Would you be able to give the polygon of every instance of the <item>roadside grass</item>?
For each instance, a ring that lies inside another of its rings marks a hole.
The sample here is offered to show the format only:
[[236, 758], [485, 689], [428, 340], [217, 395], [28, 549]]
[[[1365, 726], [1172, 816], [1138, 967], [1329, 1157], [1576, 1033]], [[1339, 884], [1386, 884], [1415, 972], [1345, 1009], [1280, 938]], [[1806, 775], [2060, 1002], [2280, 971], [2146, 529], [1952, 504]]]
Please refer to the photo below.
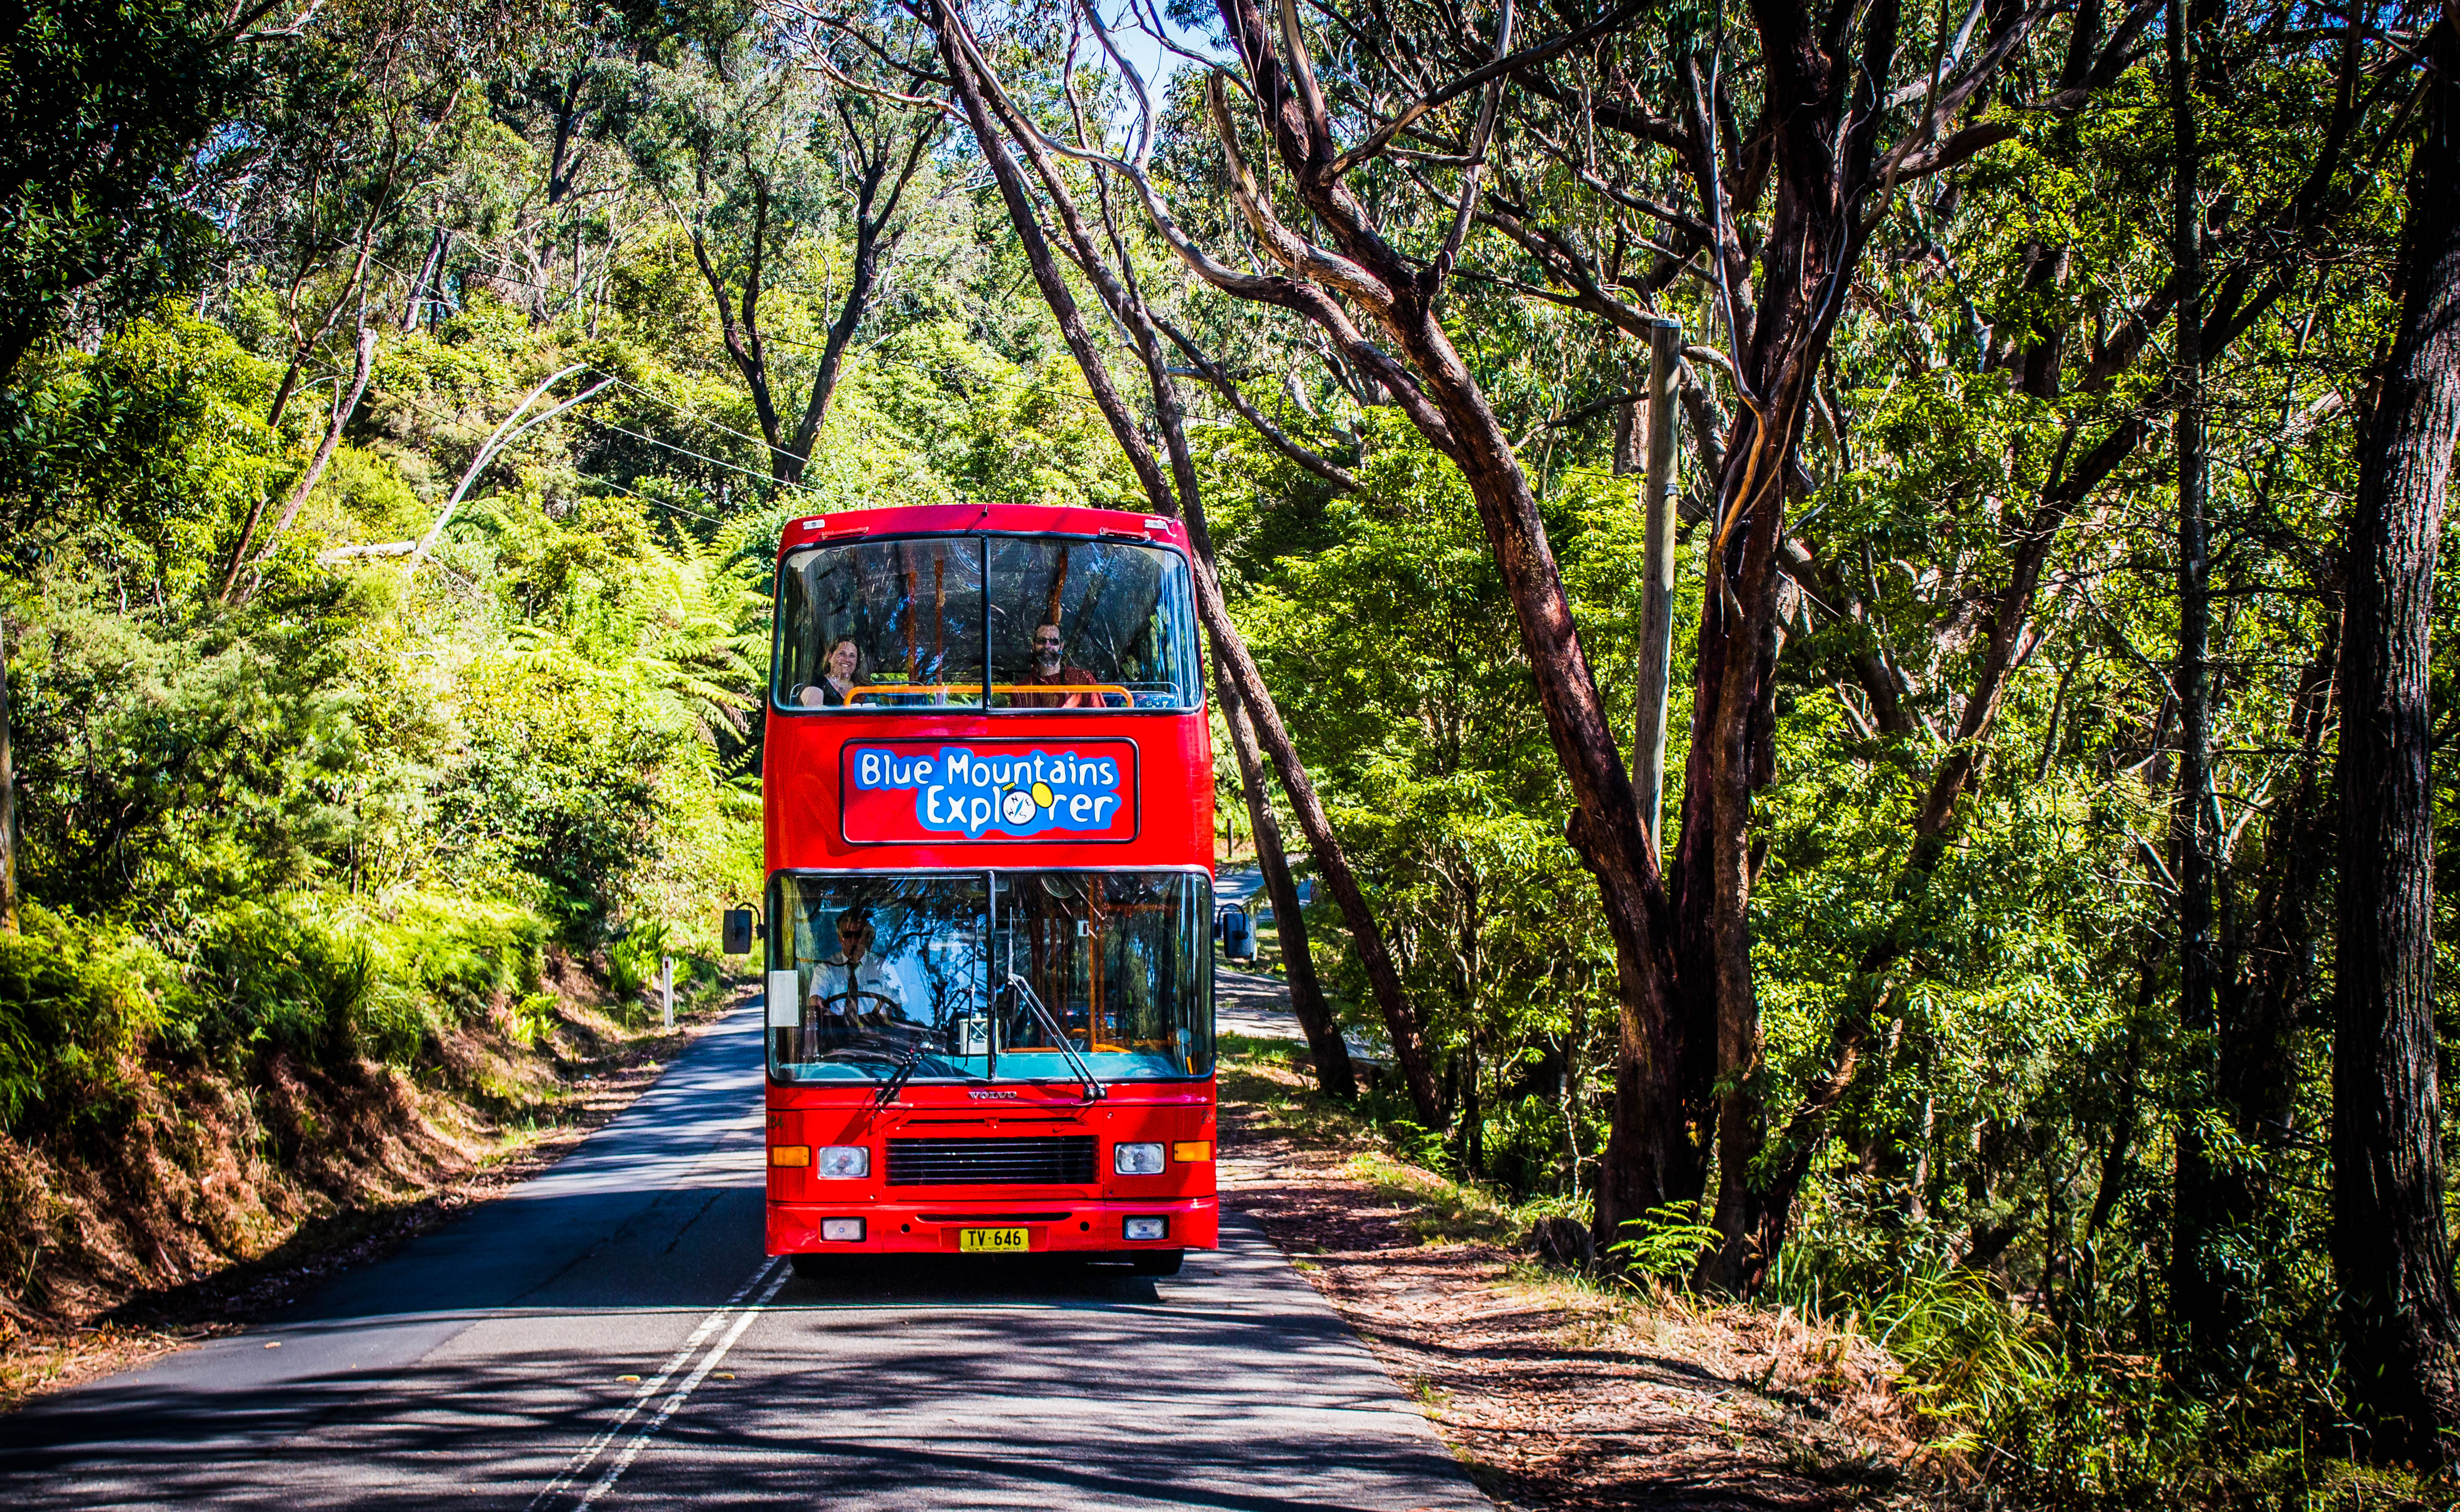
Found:
[[[1758, 1305], [1697, 1294], [1685, 1284], [1705, 1234], [1689, 1210], [1665, 1210], [1640, 1228], [1622, 1272], [1552, 1269], [1522, 1247], [1538, 1219], [1557, 1215], [1586, 1222], [1585, 1205], [1559, 1198], [1520, 1201], [1455, 1172], [1441, 1141], [1411, 1121], [1407, 1103], [1371, 1089], [1351, 1106], [1318, 1093], [1304, 1044], [1224, 1034], [1219, 1044], [1222, 1101], [1239, 1106], [1251, 1135], [1288, 1144], [1420, 1246], [1390, 1252], [1397, 1261], [1443, 1245], [1494, 1248], [1485, 1286], [1555, 1317], [1549, 1348], [1564, 1354], [1675, 1360], [1738, 1386], [1756, 1406], [1731, 1428], [1745, 1453], [1809, 1485], [1867, 1507], [2063, 1505], [2089, 1509], [2150, 1504], [2191, 1481], [2208, 1488], [2182, 1506], [2297, 1506], [2318, 1512], [2460, 1507], [2452, 1481], [2404, 1467], [2365, 1467], [2332, 1456], [2327, 1446], [2228, 1461], [2198, 1424], [2163, 1418], [2152, 1361], [2139, 1361], [2134, 1393], [2058, 1356], [2039, 1322], [1981, 1275], [1911, 1274], [1874, 1293], [1828, 1293], [1788, 1271]], [[1453, 1451], [1491, 1493], [1505, 1485], [1458, 1435], [1473, 1430], [1448, 1410], [1455, 1395], [1423, 1366], [1389, 1362], [1402, 1388], [1446, 1430]], [[1317, 1283], [1368, 1256], [1292, 1258]]]
[[[1862, 1505], [1899, 1506], [1927, 1438], [1898, 1384], [1900, 1365], [1853, 1327], [1718, 1302], [1644, 1272], [1581, 1274], [1545, 1267], [1522, 1246], [1541, 1217], [1585, 1218], [1581, 1204], [1556, 1197], [1520, 1202], [1453, 1168], [1449, 1153], [1390, 1092], [1341, 1105], [1317, 1092], [1304, 1045], [1225, 1034], [1220, 1040], [1220, 1095], [1256, 1145], [1283, 1145], [1279, 1180], [1317, 1191], [1296, 1210], [1320, 1214], [1328, 1201], [1398, 1229], [1399, 1246], [1312, 1243], [1304, 1227], [1280, 1236], [1299, 1270], [1348, 1318], [1484, 1489], [1520, 1506], [1570, 1506], [1559, 1479], [1613, 1444], [1682, 1439], [1688, 1459], [1661, 1467], [1617, 1449], [1610, 1481], [1645, 1500], [1672, 1490], [1710, 1452], [1737, 1475], [1771, 1471], [1826, 1498], [1846, 1493]], [[1681, 1215], [1667, 1216], [1667, 1253], [1681, 1243]], [[1603, 1420], [1632, 1431], [1600, 1437], [1588, 1426]], [[1704, 1376], [1731, 1384], [1704, 1397]]]
[[1407, 1105], [1370, 1088], [1356, 1105], [1343, 1105], [1316, 1090], [1305, 1047], [1295, 1042], [1223, 1033], [1217, 1041], [1221, 1097], [1249, 1110], [1259, 1133], [1343, 1159], [1339, 1174], [1370, 1186], [1379, 1201], [1398, 1210], [1397, 1221], [1421, 1243], [1482, 1242], [1507, 1247], [1517, 1245], [1539, 1217], [1567, 1211], [1571, 1204], [1550, 1197], [1516, 1203], [1507, 1194], [1450, 1171], [1440, 1142], [1409, 1118]]

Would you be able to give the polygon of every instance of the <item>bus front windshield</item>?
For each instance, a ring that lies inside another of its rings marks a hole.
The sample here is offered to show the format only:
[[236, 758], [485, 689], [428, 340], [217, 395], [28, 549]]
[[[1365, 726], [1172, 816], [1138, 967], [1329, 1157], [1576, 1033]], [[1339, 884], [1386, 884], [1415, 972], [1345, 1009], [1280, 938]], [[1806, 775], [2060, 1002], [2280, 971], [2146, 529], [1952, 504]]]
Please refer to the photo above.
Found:
[[1102, 1082], [1202, 1077], [1213, 1069], [1208, 879], [1198, 872], [998, 872], [866, 876], [781, 873], [772, 885], [767, 1060], [773, 1080], [798, 1084], [880, 1081], [911, 1064], [912, 1080], [1080, 1081], [1079, 1062]]
[[1187, 710], [1202, 705], [1189, 569], [1178, 553], [1153, 545], [1072, 537], [939, 536], [856, 542], [796, 550], [784, 557], [778, 582], [774, 696], [779, 708], [794, 713], [926, 713], [950, 707], [1056, 711]]

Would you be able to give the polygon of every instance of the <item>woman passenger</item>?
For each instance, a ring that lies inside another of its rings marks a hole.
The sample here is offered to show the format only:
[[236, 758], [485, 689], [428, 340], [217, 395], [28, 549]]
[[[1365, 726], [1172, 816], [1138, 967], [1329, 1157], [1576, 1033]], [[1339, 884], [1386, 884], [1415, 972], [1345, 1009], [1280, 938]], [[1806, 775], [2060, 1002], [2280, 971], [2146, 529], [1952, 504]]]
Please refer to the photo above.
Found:
[[832, 644], [823, 663], [823, 677], [819, 682], [805, 685], [798, 694], [798, 702], [805, 707], [842, 706], [849, 703], [851, 695], [863, 682], [859, 674], [860, 657], [855, 642], [849, 638], [840, 638]]

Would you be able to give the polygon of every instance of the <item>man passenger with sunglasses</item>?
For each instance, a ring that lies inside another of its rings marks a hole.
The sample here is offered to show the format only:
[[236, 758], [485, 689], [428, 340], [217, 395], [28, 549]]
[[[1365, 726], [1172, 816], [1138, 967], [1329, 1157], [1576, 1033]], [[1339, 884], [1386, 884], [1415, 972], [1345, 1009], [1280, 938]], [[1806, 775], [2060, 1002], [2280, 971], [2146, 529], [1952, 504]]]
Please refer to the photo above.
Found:
[[[1039, 624], [1033, 633], [1032, 659], [1020, 682], [1051, 687], [1098, 685], [1099, 680], [1089, 669], [1065, 663], [1063, 638], [1058, 624]], [[1092, 693], [1041, 693], [1022, 692], [1011, 695], [1011, 706], [1029, 708], [1073, 708], [1098, 706], [1103, 703], [1102, 695]]]

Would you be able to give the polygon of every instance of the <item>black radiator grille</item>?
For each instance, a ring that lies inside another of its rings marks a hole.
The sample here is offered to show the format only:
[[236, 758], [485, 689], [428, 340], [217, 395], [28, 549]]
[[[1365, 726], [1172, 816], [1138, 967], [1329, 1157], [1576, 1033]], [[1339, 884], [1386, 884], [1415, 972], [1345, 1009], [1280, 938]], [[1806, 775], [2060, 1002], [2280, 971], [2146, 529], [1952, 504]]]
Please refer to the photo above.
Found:
[[1084, 1185], [1095, 1180], [1095, 1139], [1091, 1136], [1031, 1138], [916, 1138], [888, 1140], [886, 1182], [889, 1186]]

